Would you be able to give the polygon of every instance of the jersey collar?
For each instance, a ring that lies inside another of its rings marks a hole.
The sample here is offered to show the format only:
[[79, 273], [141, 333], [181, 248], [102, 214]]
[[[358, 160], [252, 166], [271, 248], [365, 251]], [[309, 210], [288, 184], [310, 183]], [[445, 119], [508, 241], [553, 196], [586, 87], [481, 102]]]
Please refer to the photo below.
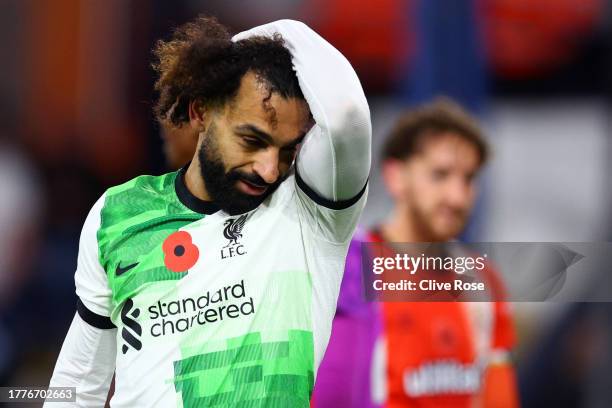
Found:
[[176, 194], [180, 202], [189, 209], [197, 213], [210, 215], [220, 210], [219, 206], [215, 202], [202, 200], [192, 194], [188, 189], [185, 183], [184, 177], [189, 164], [189, 163], [179, 170], [175, 179], [175, 188]]

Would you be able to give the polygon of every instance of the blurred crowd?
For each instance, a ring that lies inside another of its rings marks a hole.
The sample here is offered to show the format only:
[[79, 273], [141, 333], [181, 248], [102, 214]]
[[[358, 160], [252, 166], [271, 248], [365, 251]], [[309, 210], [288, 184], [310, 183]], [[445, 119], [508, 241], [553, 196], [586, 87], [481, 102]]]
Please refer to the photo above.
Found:
[[[442, 95], [452, 98], [478, 118], [492, 145], [492, 158], [478, 181], [481, 189], [469, 223], [460, 238], [467, 241], [609, 241], [612, 236], [612, 186], [607, 178], [612, 171], [612, 141], [609, 121], [612, 86], [612, 6], [611, 0], [318, 0], [190, 0], [162, 1], [4, 0], [0, 4], [0, 232], [0, 385], [46, 385], [75, 309], [74, 274], [80, 229], [89, 209], [106, 188], [142, 174], [160, 174], [176, 167], [164, 149], [166, 134], [152, 118], [153, 79], [150, 51], [157, 39], [167, 37], [171, 29], [201, 13], [214, 15], [236, 32], [278, 18], [294, 18], [306, 22], [344, 53], [356, 68], [369, 99], [374, 129], [373, 169], [368, 204], [361, 223], [366, 227], [380, 224], [392, 206], [377, 159], [392, 126], [401, 113]], [[522, 407], [612, 407], [611, 307], [609, 303], [514, 304], [517, 341], [513, 352]]]

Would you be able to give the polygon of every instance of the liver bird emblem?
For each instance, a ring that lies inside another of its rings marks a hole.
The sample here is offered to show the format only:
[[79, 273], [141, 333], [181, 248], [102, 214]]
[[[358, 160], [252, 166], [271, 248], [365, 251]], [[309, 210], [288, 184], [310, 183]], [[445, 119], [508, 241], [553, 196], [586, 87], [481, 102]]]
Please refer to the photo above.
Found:
[[238, 244], [238, 241], [242, 236], [241, 232], [246, 222], [247, 216], [249, 214], [245, 214], [237, 218], [229, 219], [224, 222], [225, 227], [223, 233], [224, 237], [229, 240], [228, 244], [223, 247], [226, 247], [236, 245]]

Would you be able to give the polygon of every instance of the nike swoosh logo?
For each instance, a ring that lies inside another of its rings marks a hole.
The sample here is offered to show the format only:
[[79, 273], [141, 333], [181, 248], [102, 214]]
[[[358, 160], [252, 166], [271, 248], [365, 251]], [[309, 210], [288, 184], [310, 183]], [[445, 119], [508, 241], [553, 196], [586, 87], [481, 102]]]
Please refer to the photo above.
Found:
[[139, 263], [137, 262], [130, 265], [123, 267], [121, 267], [121, 264], [118, 265], [116, 269], [116, 276], [119, 276], [123, 274], [137, 266]]

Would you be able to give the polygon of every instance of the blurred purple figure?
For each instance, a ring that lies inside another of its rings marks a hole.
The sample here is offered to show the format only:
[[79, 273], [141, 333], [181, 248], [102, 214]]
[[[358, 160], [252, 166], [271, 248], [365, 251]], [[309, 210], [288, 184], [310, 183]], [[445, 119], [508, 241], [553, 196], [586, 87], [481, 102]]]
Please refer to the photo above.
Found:
[[362, 230], [357, 230], [349, 247], [341, 289], [329, 344], [325, 356], [319, 369], [315, 387], [312, 406], [316, 408], [340, 407], [363, 408], [373, 408], [381, 406], [372, 401], [379, 399], [370, 394], [380, 388], [371, 383], [372, 375], [363, 375], [371, 372], [373, 355], [376, 349], [375, 344], [381, 329], [379, 305], [373, 302], [366, 302], [362, 293], [361, 276], [361, 261], [360, 248], [362, 242], [367, 242], [367, 233]]

